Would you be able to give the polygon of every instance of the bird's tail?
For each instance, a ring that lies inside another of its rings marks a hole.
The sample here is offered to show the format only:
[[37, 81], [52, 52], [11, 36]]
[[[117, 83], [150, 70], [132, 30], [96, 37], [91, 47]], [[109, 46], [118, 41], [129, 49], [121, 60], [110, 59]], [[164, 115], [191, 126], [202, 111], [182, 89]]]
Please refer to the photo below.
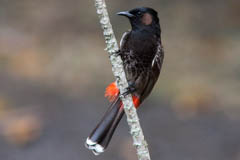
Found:
[[111, 104], [109, 108], [105, 114], [102, 119], [87, 139], [85, 144], [88, 149], [92, 150], [95, 155], [98, 155], [103, 152], [108, 145], [114, 132], [124, 113], [122, 103], [119, 97], [117, 97]]
[[[105, 114], [102, 119], [87, 139], [85, 144], [88, 149], [92, 150], [95, 155], [98, 155], [104, 151], [108, 145], [116, 128], [122, 117], [124, 113], [123, 105], [119, 97], [119, 90], [117, 87], [116, 82], [112, 82], [106, 89], [105, 95], [111, 103], [110, 107], [109, 108]], [[138, 97], [134, 96], [132, 96], [134, 104], [136, 108], [140, 105], [140, 101]]]

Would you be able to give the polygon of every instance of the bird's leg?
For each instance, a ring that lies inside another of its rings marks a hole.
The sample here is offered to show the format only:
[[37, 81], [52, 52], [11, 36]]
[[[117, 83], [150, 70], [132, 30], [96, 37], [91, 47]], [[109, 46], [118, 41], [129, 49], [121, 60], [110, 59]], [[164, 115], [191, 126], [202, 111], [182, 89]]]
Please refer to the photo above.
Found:
[[131, 94], [136, 91], [135, 83], [134, 82], [130, 82], [128, 83], [129, 85], [126, 89], [128, 90], [126, 91], [122, 94], [121, 95], [121, 96], [125, 96], [124, 97], [128, 95], [129, 94]]

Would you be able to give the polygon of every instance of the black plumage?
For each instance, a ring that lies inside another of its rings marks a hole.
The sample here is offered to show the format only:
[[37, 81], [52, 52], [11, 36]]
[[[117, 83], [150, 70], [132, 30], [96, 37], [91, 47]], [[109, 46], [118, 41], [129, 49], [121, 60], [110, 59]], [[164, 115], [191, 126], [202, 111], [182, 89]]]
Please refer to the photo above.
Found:
[[[124, 70], [126, 74], [126, 78], [130, 85], [135, 88], [135, 92], [131, 93], [140, 98], [141, 102], [149, 95], [160, 74], [161, 68], [163, 61], [164, 55], [163, 48], [161, 42], [161, 31], [157, 14], [157, 12], [150, 8], [136, 8], [128, 12], [135, 16], [133, 17], [129, 16], [127, 12], [125, 15], [124, 12], [120, 12], [120, 16], [121, 15], [127, 16], [130, 20], [132, 26], [132, 30], [125, 33], [122, 39], [120, 47], [120, 54], [123, 61]], [[142, 18], [146, 14], [150, 14], [152, 19], [152, 23], [148, 25], [142, 24]]]

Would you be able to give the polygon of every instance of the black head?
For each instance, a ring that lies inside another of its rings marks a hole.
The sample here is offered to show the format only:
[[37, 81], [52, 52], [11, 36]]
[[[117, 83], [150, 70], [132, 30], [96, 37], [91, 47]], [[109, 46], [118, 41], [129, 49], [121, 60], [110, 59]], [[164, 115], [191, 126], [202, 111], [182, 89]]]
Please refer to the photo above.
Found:
[[127, 11], [116, 13], [119, 15], [127, 17], [129, 19], [133, 29], [136, 29], [140, 27], [156, 27], [160, 29], [158, 14], [154, 9], [145, 7], [140, 7], [142, 8], [136, 8], [129, 11]]

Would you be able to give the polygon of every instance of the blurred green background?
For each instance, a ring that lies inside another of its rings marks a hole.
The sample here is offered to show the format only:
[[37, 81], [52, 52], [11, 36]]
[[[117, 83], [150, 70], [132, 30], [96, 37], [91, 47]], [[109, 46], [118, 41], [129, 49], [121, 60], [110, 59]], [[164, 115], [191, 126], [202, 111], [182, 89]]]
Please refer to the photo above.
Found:
[[[103, 155], [96, 157], [84, 147], [84, 141], [106, 110], [108, 103], [104, 96], [105, 86], [114, 81], [108, 56], [104, 50], [105, 44], [94, 6], [94, 1], [72, 0], [11, 0], [0, 0], [0, 160], [7, 160], [85, 160], [90, 159], [103, 160], [133, 160], [137, 159], [127, 124], [124, 117], [116, 131], [109, 147]], [[158, 11], [162, 30], [162, 39], [165, 51], [165, 58], [160, 78], [151, 95], [143, 104], [138, 111], [143, 129], [150, 148], [152, 159], [173, 160], [240, 160], [240, 54], [240, 1], [234, 0], [144, 0], [132, 0], [110, 1], [106, 0], [112, 23], [117, 39], [120, 40], [122, 33], [130, 28], [128, 20], [115, 14], [120, 11], [127, 10], [141, 6], [152, 7]]]

